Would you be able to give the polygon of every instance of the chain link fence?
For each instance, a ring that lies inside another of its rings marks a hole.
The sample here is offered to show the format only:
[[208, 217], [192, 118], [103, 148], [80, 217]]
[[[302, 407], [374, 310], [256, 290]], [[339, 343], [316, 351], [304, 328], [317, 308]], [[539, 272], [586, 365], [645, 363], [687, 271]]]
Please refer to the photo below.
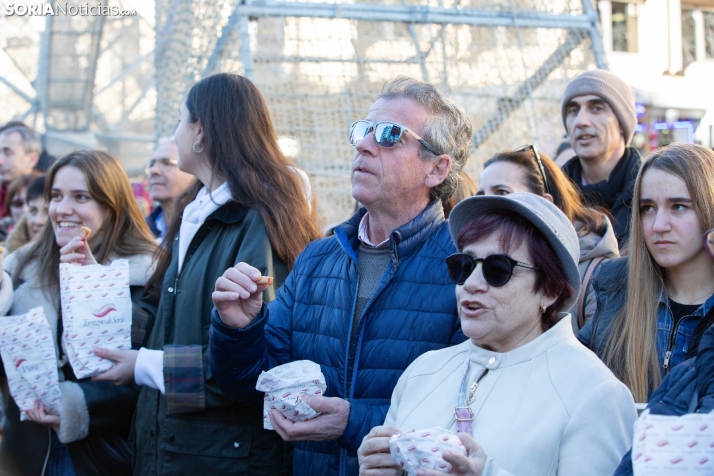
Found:
[[[484, 161], [497, 151], [536, 142], [543, 151], [554, 151], [564, 135], [559, 108], [562, 91], [569, 80], [597, 63], [589, 28], [571, 28], [570, 19], [587, 14], [580, 1], [522, 0], [491, 2], [464, 0], [446, 4], [411, 2], [349, 3], [323, 4], [337, 11], [336, 18], [323, 18], [322, 5], [287, 2], [292, 14], [280, 16], [273, 10], [249, 3], [236, 5], [235, 1], [159, 0], [156, 5], [157, 136], [170, 134], [174, 130], [180, 106], [190, 85], [209, 74], [222, 71], [242, 74], [252, 79], [267, 99], [283, 151], [311, 176], [324, 222], [330, 224], [347, 218], [355, 207], [350, 191], [350, 169], [353, 152], [346, 139], [350, 122], [364, 117], [386, 81], [398, 75], [407, 75], [436, 84], [466, 110], [474, 125], [474, 142], [466, 171], [477, 178]], [[409, 12], [435, 17], [435, 21], [390, 21], [390, 13], [399, 20]], [[453, 23], [443, 17], [453, 13]], [[464, 17], [464, 10], [476, 20]]]

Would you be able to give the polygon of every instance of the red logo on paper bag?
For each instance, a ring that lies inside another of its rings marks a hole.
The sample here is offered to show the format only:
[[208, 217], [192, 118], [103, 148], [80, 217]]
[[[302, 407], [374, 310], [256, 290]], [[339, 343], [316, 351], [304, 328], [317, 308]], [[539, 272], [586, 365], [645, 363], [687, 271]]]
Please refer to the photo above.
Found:
[[106, 304], [106, 305], [97, 310], [98, 311], [93, 312], [93, 315], [98, 318], [104, 318], [109, 314], [112, 312], [116, 312], [117, 311], [116, 307], [112, 304]]

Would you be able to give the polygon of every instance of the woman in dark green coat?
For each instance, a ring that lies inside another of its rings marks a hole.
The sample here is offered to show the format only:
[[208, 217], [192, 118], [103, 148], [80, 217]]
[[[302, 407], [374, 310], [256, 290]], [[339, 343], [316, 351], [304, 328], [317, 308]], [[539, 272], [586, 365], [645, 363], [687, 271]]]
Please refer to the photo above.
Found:
[[143, 386], [134, 420], [134, 473], [143, 475], [214, 474], [276, 475], [290, 473], [289, 452], [276, 432], [262, 429], [262, 394], [256, 391], [255, 404], [237, 407], [222, 394], [211, 375], [208, 351], [208, 333], [215, 283], [225, 270], [244, 260], [274, 279], [274, 284], [265, 291], [264, 298], [269, 301], [275, 298], [275, 290], [283, 283], [294, 260], [307, 243], [319, 235], [308, 190], [299, 171], [281, 154], [263, 97], [250, 81], [238, 75], [217, 74], [194, 84], [180, 110], [180, 120], [174, 137], [179, 150], [179, 168], [199, 179], [177, 201], [179, 211], [165, 238], [165, 251], [134, 319], [136, 328], [144, 329], [142, 349], [119, 352], [96, 350], [102, 356], [118, 362], [114, 368], [97, 378], [123, 384], [133, 381]]

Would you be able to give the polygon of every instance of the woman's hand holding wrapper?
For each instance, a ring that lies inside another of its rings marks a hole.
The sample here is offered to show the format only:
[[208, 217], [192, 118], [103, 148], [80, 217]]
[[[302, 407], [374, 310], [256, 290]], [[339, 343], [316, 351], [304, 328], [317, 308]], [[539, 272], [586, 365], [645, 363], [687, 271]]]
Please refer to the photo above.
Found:
[[223, 275], [216, 281], [215, 290], [212, 295], [213, 302], [216, 307], [222, 322], [229, 327], [240, 328], [247, 327], [260, 311], [262, 304], [262, 292], [273, 283], [273, 278], [262, 276], [259, 270], [241, 262], [225, 271]]
[[[377, 426], [366, 435], [358, 451], [358, 455], [360, 467], [360, 476], [389, 476], [402, 475], [403, 471], [392, 459], [389, 442], [391, 436], [401, 433], [398, 429], [390, 426]], [[452, 474], [462, 476], [481, 476], [483, 471], [487, 456], [481, 446], [477, 444], [471, 436], [462, 432], [456, 433], [467, 452], [467, 457], [452, 451], [444, 451], [443, 458], [453, 466]], [[445, 474], [435, 470], [421, 469], [417, 472], [417, 476], [437, 476]]]
[[[129, 383], [133, 380], [134, 374], [134, 366], [138, 352], [134, 350], [119, 351], [100, 348], [95, 348], [94, 353], [98, 356], [115, 362], [115, 366], [109, 370], [91, 378], [96, 381], [109, 381], [117, 385], [124, 385]], [[80, 227], [81, 236], [74, 237], [69, 243], [60, 249], [60, 262], [65, 263], [74, 263], [82, 265], [92, 265], [97, 263], [88, 244], [87, 239], [91, 233], [91, 229], [84, 227]]]
[[[78, 263], [82, 265], [97, 264], [86, 241], [91, 232], [90, 228], [80, 227], [81, 235], [74, 238], [65, 246], [60, 249], [60, 263]], [[35, 402], [35, 408], [27, 413], [30, 420], [53, 428], [58, 431], [60, 423], [60, 417], [46, 411], [45, 408], [39, 400]]]
[[[227, 325], [231, 325], [223, 318], [222, 309], [238, 323], [245, 323], [242, 325], [233, 325], [233, 327], [246, 327], [258, 312], [262, 304], [262, 291], [273, 284], [273, 278], [261, 276], [259, 271], [243, 263], [239, 263], [239, 265], [226, 271], [216, 284], [216, 290], [213, 294], [213, 300], [223, 320]], [[96, 381], [109, 381], [117, 385], [123, 385], [131, 382], [134, 378], [134, 368], [138, 354], [136, 350], [121, 351], [96, 348], [93, 353], [103, 358], [114, 361], [116, 365], [109, 370], [92, 378]], [[254, 313], [248, 317], [243, 309], [242, 298], [256, 300]], [[233, 282], [235, 278], [241, 285]], [[236, 269], [241, 266], [242, 272]]]

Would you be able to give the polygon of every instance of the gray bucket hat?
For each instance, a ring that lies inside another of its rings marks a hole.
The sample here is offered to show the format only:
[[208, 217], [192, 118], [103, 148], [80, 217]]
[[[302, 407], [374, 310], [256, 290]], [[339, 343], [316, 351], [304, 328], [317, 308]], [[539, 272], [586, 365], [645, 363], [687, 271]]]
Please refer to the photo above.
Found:
[[578, 236], [573, 226], [566, 216], [553, 204], [540, 196], [530, 193], [515, 193], [505, 196], [477, 196], [468, 198], [458, 203], [452, 211], [449, 217], [449, 226], [452, 239], [456, 246], [456, 239], [461, 230], [478, 215], [489, 210], [509, 210], [523, 217], [542, 233], [550, 244], [559, 260], [569, 283], [575, 291], [574, 295], [565, 305], [563, 310], [569, 309], [577, 300], [580, 290], [580, 277], [578, 269], [578, 264], [580, 252]]

